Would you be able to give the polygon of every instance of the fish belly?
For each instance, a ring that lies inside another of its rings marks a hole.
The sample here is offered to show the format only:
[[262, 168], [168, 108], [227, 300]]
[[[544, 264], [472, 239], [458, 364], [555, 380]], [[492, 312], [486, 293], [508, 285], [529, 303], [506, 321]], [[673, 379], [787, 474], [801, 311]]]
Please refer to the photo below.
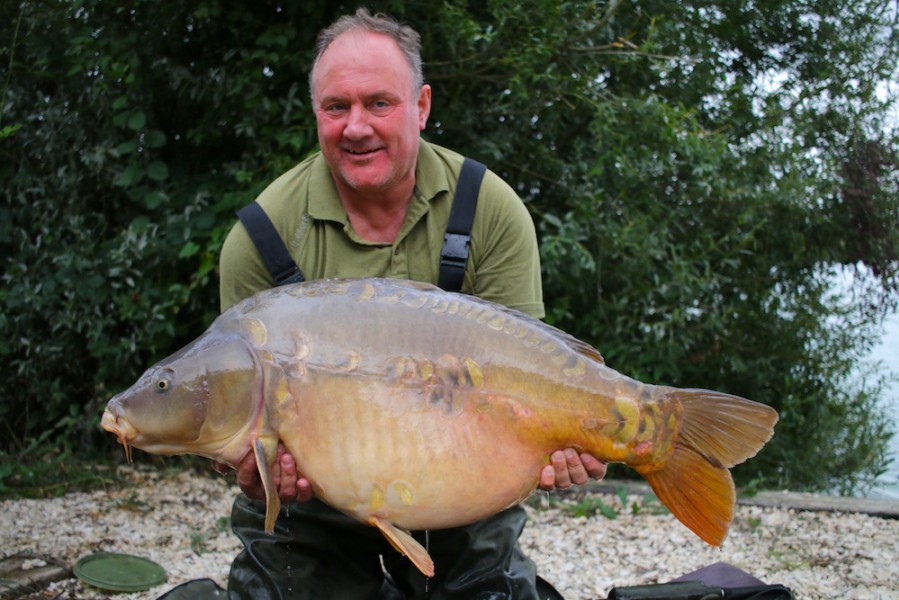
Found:
[[298, 426], [280, 436], [297, 460], [299, 470], [313, 483], [317, 495], [336, 508], [366, 523], [372, 515], [411, 530], [447, 528], [467, 524], [495, 513], [526, 498], [536, 488], [540, 470], [548, 458], [541, 444], [531, 442], [514, 431], [521, 418], [508, 398], [493, 396], [483, 390], [438, 388], [424, 385], [399, 385], [375, 378], [332, 375], [316, 377], [322, 381], [303, 386], [302, 400], [296, 404]]

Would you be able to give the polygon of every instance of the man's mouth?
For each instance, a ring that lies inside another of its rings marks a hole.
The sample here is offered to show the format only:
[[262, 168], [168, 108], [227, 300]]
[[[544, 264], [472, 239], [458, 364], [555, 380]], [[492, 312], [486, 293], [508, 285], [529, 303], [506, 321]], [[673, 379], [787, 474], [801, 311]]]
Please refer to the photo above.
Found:
[[381, 148], [358, 149], [350, 148], [346, 148], [344, 151], [349, 154], [356, 156], [364, 156], [372, 154], [377, 152], [381, 150]]

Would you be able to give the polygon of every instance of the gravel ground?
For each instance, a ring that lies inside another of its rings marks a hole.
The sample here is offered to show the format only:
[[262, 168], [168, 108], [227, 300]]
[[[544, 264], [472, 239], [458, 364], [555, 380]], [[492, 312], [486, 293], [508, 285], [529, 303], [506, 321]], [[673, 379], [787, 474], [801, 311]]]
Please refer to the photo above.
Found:
[[[654, 502], [638, 496], [588, 494], [582, 498], [570, 499], [540, 493], [528, 503], [532, 520], [522, 537], [522, 545], [538, 565], [539, 572], [570, 600], [603, 599], [612, 587], [666, 581], [719, 561], [730, 563], [769, 583], [781, 583], [791, 588], [798, 599], [899, 599], [899, 521], [849, 513], [827, 513], [740, 506], [728, 540], [721, 550], [705, 545]], [[232, 478], [207, 477], [188, 472], [163, 472], [127, 469], [124, 474], [137, 485], [43, 500], [0, 501], [0, 545], [4, 556], [27, 552], [55, 557], [73, 565], [79, 558], [97, 552], [125, 552], [149, 558], [167, 569], [168, 582], [147, 592], [115, 595], [116, 600], [152, 600], [171, 588], [190, 579], [208, 577], [225, 586], [230, 561], [241, 548], [227, 526], [230, 506], [237, 489]], [[65, 598], [104, 599], [111, 596], [71, 578], [54, 583], [29, 599]]]

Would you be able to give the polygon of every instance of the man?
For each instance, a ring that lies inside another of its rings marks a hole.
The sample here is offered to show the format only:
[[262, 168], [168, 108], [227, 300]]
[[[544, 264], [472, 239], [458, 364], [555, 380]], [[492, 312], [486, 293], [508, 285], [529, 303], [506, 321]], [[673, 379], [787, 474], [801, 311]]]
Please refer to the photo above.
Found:
[[[320, 34], [309, 82], [321, 150], [275, 181], [257, 198], [307, 278], [382, 276], [437, 282], [439, 257], [462, 156], [421, 140], [431, 106], [431, 88], [423, 83], [418, 34], [388, 18], [362, 10], [342, 18]], [[280, 449], [275, 481], [283, 502], [296, 502], [283, 510], [273, 535], [262, 534], [264, 510], [262, 488], [251, 456], [238, 467], [237, 480], [245, 494], [235, 500], [231, 525], [246, 547], [231, 567], [229, 595], [241, 598], [379, 598], [386, 570], [407, 597], [536, 599], [534, 564], [522, 554], [517, 539], [525, 523], [525, 513], [519, 506], [471, 525], [449, 530], [415, 533], [436, 560], [437, 574], [429, 581], [385, 542], [378, 530], [362, 525], [312, 498], [311, 484], [298, 473], [294, 458]], [[536, 236], [531, 218], [514, 192], [493, 173], [487, 172], [480, 190], [463, 290], [539, 317], [544, 317]], [[221, 256], [221, 304], [223, 309], [274, 284], [245, 228], [238, 223], [226, 239]], [[605, 464], [567, 448], [554, 453], [540, 477], [541, 489], [563, 488], [605, 475]], [[472, 494], [480, 482], [472, 481]]]

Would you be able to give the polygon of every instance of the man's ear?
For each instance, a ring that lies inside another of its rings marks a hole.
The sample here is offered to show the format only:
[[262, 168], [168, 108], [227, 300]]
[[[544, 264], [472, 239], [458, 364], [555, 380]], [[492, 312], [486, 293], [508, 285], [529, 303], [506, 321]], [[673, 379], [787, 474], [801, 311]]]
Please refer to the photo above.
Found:
[[421, 89], [418, 101], [419, 117], [419, 124], [420, 130], [424, 131], [431, 108], [431, 89], [429, 85], [425, 84]]

